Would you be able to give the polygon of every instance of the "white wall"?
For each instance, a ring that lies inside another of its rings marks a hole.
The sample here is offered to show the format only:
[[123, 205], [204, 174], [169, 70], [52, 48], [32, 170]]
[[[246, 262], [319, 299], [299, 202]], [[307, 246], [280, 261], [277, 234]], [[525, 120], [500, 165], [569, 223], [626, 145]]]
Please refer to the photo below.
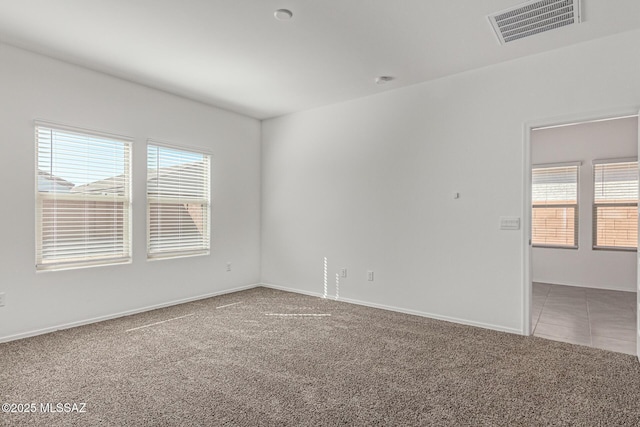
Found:
[[593, 160], [629, 157], [637, 157], [638, 149], [638, 117], [630, 118], [581, 124], [573, 126], [536, 130], [531, 134], [531, 156], [532, 164], [538, 164], [581, 161], [579, 181], [579, 213], [578, 250], [543, 248], [532, 248], [533, 280], [539, 282], [577, 286], [622, 290], [636, 292], [636, 252], [592, 250]]
[[[524, 231], [499, 231], [500, 215], [524, 216], [524, 123], [547, 118], [640, 105], [640, 33], [634, 31], [361, 99], [263, 121], [263, 141], [262, 282], [320, 295], [323, 291], [323, 256], [328, 258], [329, 294], [334, 294], [335, 274], [342, 267], [348, 267], [348, 276], [340, 282], [340, 297], [516, 332], [524, 331], [522, 308]], [[366, 281], [366, 270], [375, 271], [375, 282]], [[458, 201], [452, 198], [453, 191], [461, 193]]]
[[[260, 121], [194, 102], [4, 45], [0, 44], [0, 178], [2, 197], [0, 215], [0, 292], [6, 292], [6, 307], [0, 307], [0, 340], [57, 326], [258, 283], [260, 271]], [[35, 118], [134, 137], [133, 159], [133, 264], [64, 271], [35, 273], [34, 137], [33, 122]], [[145, 209], [146, 139], [150, 137], [179, 144], [204, 147], [212, 150], [212, 252], [207, 256], [148, 262], [146, 258], [146, 214]], [[227, 260], [233, 263], [232, 272], [224, 271]]]

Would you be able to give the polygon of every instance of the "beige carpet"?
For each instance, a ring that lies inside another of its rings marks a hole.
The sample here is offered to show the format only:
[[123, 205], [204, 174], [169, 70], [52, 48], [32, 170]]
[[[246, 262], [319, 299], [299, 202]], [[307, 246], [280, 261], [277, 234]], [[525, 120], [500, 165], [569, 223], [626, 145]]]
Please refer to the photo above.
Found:
[[[159, 425], [298, 426], [340, 425], [449, 426], [503, 425], [508, 426], [579, 425], [640, 426], [640, 365], [635, 357], [531, 337], [524, 337], [257, 287], [251, 290], [0, 345], [0, 403], [36, 403], [36, 414], [0, 413], [0, 425], [72, 425], [155, 426]], [[82, 413], [50, 413], [41, 413], [40, 403], [49, 402], [49, 411], [59, 403], [87, 403]]]

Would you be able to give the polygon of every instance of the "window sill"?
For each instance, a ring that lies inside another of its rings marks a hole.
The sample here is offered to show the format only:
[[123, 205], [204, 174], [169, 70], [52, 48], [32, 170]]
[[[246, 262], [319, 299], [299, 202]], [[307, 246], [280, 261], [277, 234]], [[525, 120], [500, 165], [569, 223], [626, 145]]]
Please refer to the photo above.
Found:
[[576, 250], [580, 248], [577, 246], [565, 246], [545, 245], [535, 245], [535, 244], [531, 246], [534, 248], [553, 249], [563, 249]]

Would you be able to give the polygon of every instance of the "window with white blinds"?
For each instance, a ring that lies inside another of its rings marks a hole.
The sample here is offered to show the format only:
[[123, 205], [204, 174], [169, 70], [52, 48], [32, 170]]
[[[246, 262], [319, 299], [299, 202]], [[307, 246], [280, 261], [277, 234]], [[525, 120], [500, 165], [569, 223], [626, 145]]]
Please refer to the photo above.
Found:
[[578, 244], [578, 178], [579, 164], [562, 164], [564, 165], [533, 166], [532, 171], [532, 245], [546, 247], [577, 248]]
[[200, 152], [168, 146], [149, 141], [147, 148], [147, 213], [148, 259], [208, 254], [210, 246], [210, 155]]
[[638, 230], [638, 164], [636, 159], [594, 161], [593, 249], [637, 250]]
[[131, 141], [125, 138], [113, 137], [98, 133], [43, 123], [36, 123], [36, 269], [41, 270], [50, 270], [127, 262], [131, 261], [130, 168]]

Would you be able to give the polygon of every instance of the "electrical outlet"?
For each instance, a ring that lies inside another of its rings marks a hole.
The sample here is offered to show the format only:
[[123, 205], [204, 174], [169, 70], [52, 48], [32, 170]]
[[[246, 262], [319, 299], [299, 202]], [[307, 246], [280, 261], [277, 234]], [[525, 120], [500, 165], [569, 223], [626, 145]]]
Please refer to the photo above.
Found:
[[227, 262], [226, 265], [226, 271], [229, 272], [231, 271], [231, 262]]
[[372, 271], [368, 271], [367, 274], [368, 281], [374, 281], [374, 272]]
[[342, 278], [346, 278], [347, 276], [347, 270], [346, 268], [342, 268], [340, 271], [340, 275]]
[[6, 300], [5, 293], [0, 293], [0, 307], [1, 307], [5, 306]]

